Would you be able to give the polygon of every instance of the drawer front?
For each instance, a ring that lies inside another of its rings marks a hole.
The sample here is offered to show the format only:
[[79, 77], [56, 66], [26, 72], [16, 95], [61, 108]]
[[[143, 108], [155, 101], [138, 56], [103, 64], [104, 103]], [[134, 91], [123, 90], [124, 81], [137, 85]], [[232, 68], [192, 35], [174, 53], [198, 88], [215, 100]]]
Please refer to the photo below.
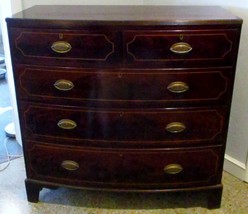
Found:
[[110, 106], [121, 105], [122, 107], [139, 106], [174, 106], [227, 104], [231, 97], [233, 73], [230, 69], [202, 70], [187, 70], [183, 71], [165, 70], [149, 70], [145, 72], [141, 70], [110, 70], [100, 71], [89, 69], [80, 70], [64, 69], [33, 68], [31, 67], [18, 66], [16, 77], [18, 90], [22, 99], [31, 100], [45, 100], [55, 102], [62, 102], [66, 103], [71, 102], [85, 103], [87, 105]]
[[12, 57], [14, 61], [18, 63], [41, 64], [45, 65], [48, 64], [66, 65], [71, 63], [74, 67], [78, 61], [79, 64], [90, 62], [94, 63], [99, 62], [100, 64], [110, 62], [116, 59], [117, 54], [116, 50], [117, 40], [115, 33], [108, 32], [104, 32], [76, 31], [50, 30], [45, 30], [41, 31], [33, 29], [26, 30], [24, 29], [14, 29], [10, 32], [14, 42], [12, 45]]
[[236, 60], [235, 59], [237, 50], [237, 46], [234, 44], [238, 44], [239, 34], [238, 30], [180, 30], [159, 31], [127, 31], [124, 33], [125, 51], [127, 63], [135, 63], [152, 66], [161, 65], [164, 67], [173, 66], [173, 67], [202, 66], [231, 65], [235, 65]]
[[28, 169], [28, 177], [35, 179], [43, 179], [58, 183], [69, 184], [88, 185], [92, 187], [96, 186], [100, 187], [105, 186], [115, 188], [127, 187], [136, 188], [144, 188], [146, 189], [158, 187], [173, 187], [196, 186], [206, 184], [212, 184], [219, 181], [219, 177], [221, 173], [222, 153], [222, 147], [202, 149], [186, 149], [153, 151], [139, 150], [91, 150], [76, 148], [61, 148], [34, 143], [36, 144], [26, 152], [30, 165]]
[[23, 106], [22, 112], [24, 112], [22, 119], [24, 126], [24, 132], [26, 137], [54, 137], [64, 139], [93, 141], [98, 142], [98, 146], [109, 144], [113, 146], [121, 145], [124, 146], [133, 144], [158, 146], [162, 144], [179, 145], [186, 145], [200, 143], [206, 141], [216, 145], [222, 143], [225, 135], [226, 109], [198, 109], [180, 110], [142, 111], [139, 110], [121, 111], [82, 110], [73, 108], [62, 108], [32, 105]]

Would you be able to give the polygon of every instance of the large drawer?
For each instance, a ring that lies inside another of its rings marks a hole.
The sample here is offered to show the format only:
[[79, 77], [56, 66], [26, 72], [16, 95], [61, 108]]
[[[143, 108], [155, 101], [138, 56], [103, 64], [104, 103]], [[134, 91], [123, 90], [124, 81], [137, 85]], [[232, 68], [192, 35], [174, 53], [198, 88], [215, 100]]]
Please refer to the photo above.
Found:
[[185, 145], [206, 143], [215, 144], [221, 144], [225, 138], [226, 132], [226, 119], [227, 113], [225, 108], [184, 109], [172, 110], [174, 109], [162, 110], [93, 110], [66, 107], [40, 106], [33, 104], [22, 104], [20, 108], [23, 113], [21, 117], [23, 124], [23, 134], [29, 138], [36, 138], [41, 137], [72, 140], [69, 144], [73, 144], [74, 140], [84, 140], [93, 145], [97, 143], [98, 146], [103, 146], [107, 144], [113, 146], [129, 146], [137, 144], [141, 146], [161, 146], [161, 144], [172, 145]]
[[235, 65], [236, 59], [235, 61], [239, 36], [239, 32], [237, 29], [225, 30], [213, 30], [209, 29], [197, 30], [184, 30], [176, 29], [178, 30], [158, 31], [128, 31], [124, 32], [125, 54], [127, 63], [132, 64], [132, 63], [147, 66], [161, 66], [166, 67], [170, 66], [175, 67], [186, 67], [190, 66], [195, 67], [225, 65]]
[[40, 144], [33, 142], [29, 142], [29, 147], [27, 151], [27, 158], [30, 164], [27, 170], [29, 179], [40, 179], [61, 184], [69, 184], [96, 187], [121, 188], [144, 189], [152, 189], [158, 187], [162, 188], [171, 187], [180, 187], [205, 185], [219, 182], [221, 172], [223, 149], [222, 147], [198, 149], [184, 149], [142, 150], [120, 150], [88, 149], [65, 147], [57, 147]]
[[177, 106], [185, 106], [226, 104], [230, 101], [233, 82], [233, 78], [234, 74], [231, 69], [205, 69], [169, 70], [154, 70], [150, 69], [146, 70], [114, 70], [106, 69], [102, 70], [90, 69], [76, 69], [36, 67], [31, 67], [19, 66], [15, 74], [16, 78], [16, 86], [19, 92], [20, 96], [23, 100], [46, 100], [46, 102], [73, 103], [82, 103], [88, 106], [117, 106], [128, 107], [133, 106], [152, 107]]
[[11, 36], [14, 41], [12, 49], [12, 55], [13, 61], [18, 63], [39, 64], [45, 65], [49, 64], [64, 65], [69, 65], [73, 66], [91, 63], [93, 66], [96, 62], [100, 64], [107, 64], [107, 63], [117, 59], [118, 52], [116, 47], [118, 43], [117, 35], [113, 32], [99, 32], [83, 30], [79, 31], [60, 30], [55, 29], [51, 30], [21, 29], [12, 29]]

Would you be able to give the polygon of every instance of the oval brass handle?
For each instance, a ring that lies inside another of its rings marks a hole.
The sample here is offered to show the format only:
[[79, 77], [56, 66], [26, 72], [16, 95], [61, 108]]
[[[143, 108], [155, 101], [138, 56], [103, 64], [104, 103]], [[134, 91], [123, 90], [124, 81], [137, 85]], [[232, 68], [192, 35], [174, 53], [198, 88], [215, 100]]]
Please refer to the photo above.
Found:
[[69, 171], [75, 171], [79, 168], [79, 164], [77, 162], [70, 160], [66, 160], [61, 163], [61, 167]]
[[62, 129], [68, 129], [66, 130], [74, 129], [78, 126], [77, 125], [75, 121], [68, 119], [62, 119], [56, 124]]
[[166, 127], [165, 129], [169, 132], [172, 133], [178, 133], [183, 132], [186, 128], [186, 127], [183, 123], [179, 122], [171, 122], [173, 123], [169, 123]]
[[72, 48], [71, 44], [65, 41], [57, 41], [53, 43], [51, 47], [52, 50], [57, 53], [65, 53], [69, 52]]
[[57, 80], [54, 84], [54, 87], [59, 90], [62, 91], [69, 91], [73, 89], [74, 87], [74, 86], [73, 82], [72, 82], [68, 80], [60, 79], [61, 80]]
[[188, 43], [180, 42], [178, 43], [176, 43], [171, 46], [170, 49], [173, 53], [180, 54], [185, 54], [190, 52], [191, 50], [192, 52], [192, 48]]
[[167, 174], [178, 174], [183, 171], [183, 167], [181, 165], [177, 164], [168, 164], [170, 165], [166, 165], [164, 168], [164, 172]]
[[168, 86], [167, 88], [170, 92], [175, 93], [182, 93], [187, 91], [188, 89], [189, 91], [189, 87], [185, 82], [175, 81], [176, 82], [171, 82]]

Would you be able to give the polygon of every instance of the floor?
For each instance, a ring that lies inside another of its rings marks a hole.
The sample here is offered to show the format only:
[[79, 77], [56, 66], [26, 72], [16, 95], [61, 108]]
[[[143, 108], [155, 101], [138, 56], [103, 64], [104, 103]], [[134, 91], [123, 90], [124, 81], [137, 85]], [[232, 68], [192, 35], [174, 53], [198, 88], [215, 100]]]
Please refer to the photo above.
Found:
[[[18, 156], [22, 155], [22, 149], [21, 147], [14, 138], [10, 138], [6, 137], [6, 131], [5, 133], [6, 126], [12, 122], [13, 122], [13, 112], [10, 100], [10, 96], [9, 94], [7, 78], [3, 78], [5, 79], [0, 79], [0, 164], [8, 162], [10, 158], [11, 159], [16, 158], [16, 156]], [[0, 166], [0, 171], [5, 166], [1, 165]]]

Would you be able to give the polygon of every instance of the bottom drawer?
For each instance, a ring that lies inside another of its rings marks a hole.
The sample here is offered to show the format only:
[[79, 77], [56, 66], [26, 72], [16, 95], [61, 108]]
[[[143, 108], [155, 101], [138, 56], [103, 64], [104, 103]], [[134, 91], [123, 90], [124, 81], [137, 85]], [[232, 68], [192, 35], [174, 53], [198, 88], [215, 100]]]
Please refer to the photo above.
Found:
[[204, 148], [151, 150], [132, 150], [92, 149], [70, 148], [50, 146], [36, 143], [32, 148], [27, 151], [29, 166], [27, 166], [28, 177], [32, 179], [43, 180], [56, 183], [70, 185], [80, 185], [84, 187], [113, 188], [119, 189], [123, 188], [138, 189], [148, 189], [174, 187], [187, 187], [214, 184], [220, 182], [222, 168], [222, 159], [223, 151], [222, 147]]

